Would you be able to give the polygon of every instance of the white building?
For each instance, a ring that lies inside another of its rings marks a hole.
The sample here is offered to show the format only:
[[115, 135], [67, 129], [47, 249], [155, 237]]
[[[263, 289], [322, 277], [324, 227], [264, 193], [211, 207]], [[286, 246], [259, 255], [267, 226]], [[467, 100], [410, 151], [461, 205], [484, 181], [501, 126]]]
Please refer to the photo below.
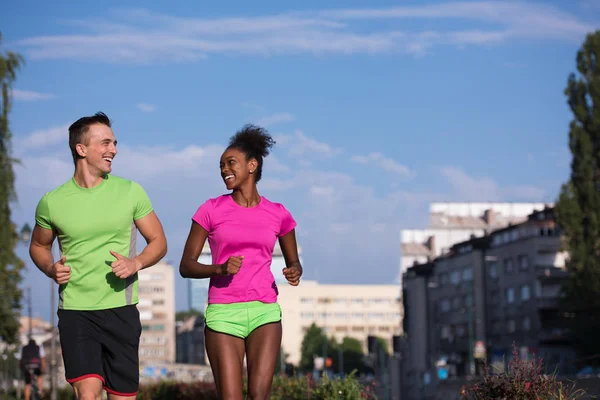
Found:
[[315, 281], [302, 280], [299, 286], [293, 287], [286, 283], [279, 285], [279, 300], [282, 310], [282, 322], [283, 328], [282, 347], [288, 355], [287, 362], [298, 365], [301, 357], [301, 344], [306, 331], [313, 322], [325, 331], [328, 337], [333, 337], [340, 343], [344, 337], [355, 338], [363, 344], [363, 351], [367, 352], [367, 336], [371, 335], [380, 337], [388, 342], [388, 348], [392, 350], [392, 337], [402, 333], [400, 300], [400, 285], [358, 285], [320, 284]]
[[151, 366], [155, 364], [175, 362], [175, 296], [174, 273], [173, 267], [162, 261], [153, 266], [142, 270], [138, 273], [139, 297], [138, 307], [142, 326], [142, 331], [139, 354], [141, 366]]
[[401, 262], [398, 281], [400, 281], [402, 275], [408, 268], [416, 263], [423, 263], [447, 252], [452, 245], [467, 240], [472, 236], [479, 237], [494, 230], [525, 221], [533, 211], [541, 210], [552, 204], [542, 203], [519, 203], [467, 202], [463, 203], [453, 202], [439, 202], [430, 204], [430, 223], [428, 229], [406, 229], [400, 231], [401, 251]]

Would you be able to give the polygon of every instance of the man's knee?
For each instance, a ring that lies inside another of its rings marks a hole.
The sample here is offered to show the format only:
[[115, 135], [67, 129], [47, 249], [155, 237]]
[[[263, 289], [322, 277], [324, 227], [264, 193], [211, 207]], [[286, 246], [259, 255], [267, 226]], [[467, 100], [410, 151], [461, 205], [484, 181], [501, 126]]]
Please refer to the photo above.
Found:
[[94, 390], [88, 390], [84, 389], [77, 392], [76, 391], [76, 396], [77, 400], [101, 400], [102, 396], [102, 391], [98, 392]]

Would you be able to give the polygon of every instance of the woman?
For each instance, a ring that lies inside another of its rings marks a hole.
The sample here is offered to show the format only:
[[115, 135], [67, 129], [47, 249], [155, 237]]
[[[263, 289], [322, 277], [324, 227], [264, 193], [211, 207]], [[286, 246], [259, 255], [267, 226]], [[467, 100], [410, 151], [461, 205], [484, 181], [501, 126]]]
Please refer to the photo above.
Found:
[[[296, 222], [283, 205], [269, 201], [258, 193], [257, 184], [262, 175], [263, 159], [275, 143], [271, 136], [262, 128], [247, 124], [232, 137], [220, 160], [221, 177], [230, 193], [208, 200], [200, 206], [192, 218], [192, 224], [180, 265], [180, 272], [183, 277], [195, 279], [210, 278], [207, 308], [205, 314], [205, 340], [206, 348], [220, 398], [229, 400], [242, 399], [242, 376], [244, 353], [246, 357], [248, 374], [248, 399], [268, 399], [282, 338], [281, 310], [277, 302], [278, 290], [270, 269], [274, 245], [278, 238], [286, 263], [283, 273], [290, 285], [297, 286], [302, 274], [302, 267], [299, 261], [295, 232]], [[197, 261], [207, 237], [212, 253], [212, 265], [201, 264]]]

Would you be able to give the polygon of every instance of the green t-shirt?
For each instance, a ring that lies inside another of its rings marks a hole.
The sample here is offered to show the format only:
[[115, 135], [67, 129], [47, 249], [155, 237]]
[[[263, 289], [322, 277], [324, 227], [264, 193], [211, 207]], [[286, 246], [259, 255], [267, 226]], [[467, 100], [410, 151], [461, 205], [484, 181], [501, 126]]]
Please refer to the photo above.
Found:
[[96, 310], [113, 308], [138, 303], [138, 291], [137, 274], [125, 279], [118, 278], [112, 271], [110, 264], [116, 260], [108, 251], [112, 250], [129, 258], [136, 256], [136, 242], [137, 230], [134, 222], [154, 211], [152, 205], [143, 188], [137, 183], [109, 174], [101, 184], [93, 188], [82, 188], [72, 179], [54, 190], [44, 195], [36, 208], [36, 223], [43, 228], [54, 230], [57, 234], [61, 251], [66, 258], [65, 266], [71, 266], [71, 277], [68, 283], [59, 287], [59, 308], [74, 310]]

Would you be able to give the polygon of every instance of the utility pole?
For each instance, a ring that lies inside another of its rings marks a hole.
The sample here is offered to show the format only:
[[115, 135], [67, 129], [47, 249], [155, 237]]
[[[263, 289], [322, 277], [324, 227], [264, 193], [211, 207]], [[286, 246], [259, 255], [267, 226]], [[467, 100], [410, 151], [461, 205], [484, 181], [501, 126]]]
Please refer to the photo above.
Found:
[[28, 337], [31, 340], [33, 336], [32, 321], [32, 290], [31, 286], [28, 286]]
[[475, 375], [474, 350], [474, 320], [473, 311], [475, 302], [473, 290], [473, 278], [469, 282], [469, 291], [471, 298], [471, 303], [468, 308], [469, 322], [469, 362], [470, 374], [471, 376]]

